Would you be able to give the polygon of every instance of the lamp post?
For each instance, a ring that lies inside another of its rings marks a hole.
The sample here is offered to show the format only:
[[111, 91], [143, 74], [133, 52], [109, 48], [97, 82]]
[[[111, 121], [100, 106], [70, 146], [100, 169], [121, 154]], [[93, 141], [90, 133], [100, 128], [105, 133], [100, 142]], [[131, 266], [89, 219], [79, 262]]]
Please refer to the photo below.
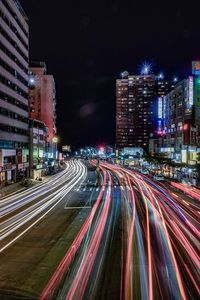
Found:
[[57, 149], [58, 137], [54, 136], [52, 140], [53, 144], [52, 143], [53, 149], [53, 159], [54, 157], [54, 149], [55, 151], [55, 160], [56, 158], [56, 153]]

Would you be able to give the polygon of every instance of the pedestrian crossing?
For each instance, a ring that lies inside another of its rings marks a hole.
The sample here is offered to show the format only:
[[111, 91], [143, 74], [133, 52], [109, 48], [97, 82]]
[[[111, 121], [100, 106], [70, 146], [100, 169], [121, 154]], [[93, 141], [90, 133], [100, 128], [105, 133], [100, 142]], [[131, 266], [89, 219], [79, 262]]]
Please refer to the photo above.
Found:
[[[101, 190], [102, 186], [97, 187], [85, 186], [80, 186], [76, 188], [72, 191], [77, 192], [99, 192]], [[115, 189], [115, 190], [120, 188], [122, 190], [126, 190], [124, 189], [130, 190], [130, 186], [126, 185], [128, 186], [122, 185], [113, 185], [112, 188]], [[103, 186], [103, 190], [104, 192], [107, 186]], [[134, 186], [132, 187], [136, 190], [139, 190]]]

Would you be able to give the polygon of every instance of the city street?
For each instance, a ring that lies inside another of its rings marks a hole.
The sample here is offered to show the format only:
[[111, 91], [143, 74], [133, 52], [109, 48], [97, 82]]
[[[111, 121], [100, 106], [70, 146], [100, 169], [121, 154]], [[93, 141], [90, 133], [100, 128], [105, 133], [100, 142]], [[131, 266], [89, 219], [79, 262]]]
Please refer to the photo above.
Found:
[[[81, 185], [85, 180], [87, 181], [90, 175], [85, 166], [80, 162], [72, 160], [66, 163], [66, 168], [62, 171], [54, 176], [50, 177], [48, 181], [22, 192], [6, 198], [0, 201], [0, 213], [1, 217], [0, 232], [0, 299], [16, 299], [14, 295], [22, 296], [26, 299], [32, 298], [36, 299], [44, 285], [70, 245], [88, 213], [88, 209], [84, 210], [79, 215], [80, 209], [68, 209], [68, 206], [80, 207], [83, 201], [82, 196], [73, 190], [80, 188], [84, 189]], [[91, 193], [85, 191], [84, 196], [84, 201], [91, 199]]]
[[86, 167], [81, 161], [72, 160], [67, 162], [65, 170], [51, 177], [48, 182], [5, 199], [0, 204], [1, 219], [0, 290], [1, 299], [17, 299], [23, 296], [26, 299], [93, 299], [197, 299], [199, 291], [199, 236], [200, 192], [195, 189], [192, 197], [165, 183], [156, 183], [146, 176], [131, 170], [104, 162], [100, 163], [102, 183], [100, 187], [95, 187], [95, 161]]
[[174, 1], [172, 6], [162, 1], [98, 1], [0, 0], [0, 300], [200, 300], [200, 79], [199, 10], [183, 1]]

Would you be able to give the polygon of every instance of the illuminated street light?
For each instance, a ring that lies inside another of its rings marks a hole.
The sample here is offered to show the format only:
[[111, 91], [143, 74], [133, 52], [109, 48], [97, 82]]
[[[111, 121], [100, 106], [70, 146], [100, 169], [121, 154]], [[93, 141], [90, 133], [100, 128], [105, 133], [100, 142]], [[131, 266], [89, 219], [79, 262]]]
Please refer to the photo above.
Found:
[[142, 64], [141, 71], [141, 75], [146, 75], [150, 74], [151, 70], [151, 63], [145, 62]]
[[158, 79], [163, 79], [164, 78], [164, 74], [162, 73], [161, 72], [158, 76]]
[[54, 142], [52, 143], [58, 143], [58, 137], [53, 137], [52, 141]]
[[30, 83], [33, 83], [31, 84], [35, 83], [35, 82], [34, 78], [30, 78]]
[[33, 75], [29, 75], [28, 82], [30, 87], [34, 87], [36, 84], [36, 77]]

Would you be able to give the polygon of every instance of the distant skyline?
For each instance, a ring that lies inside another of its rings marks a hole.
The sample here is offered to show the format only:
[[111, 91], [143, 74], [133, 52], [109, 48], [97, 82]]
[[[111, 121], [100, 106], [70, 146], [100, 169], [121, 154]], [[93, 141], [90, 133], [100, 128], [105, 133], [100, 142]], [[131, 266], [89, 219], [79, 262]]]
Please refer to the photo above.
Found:
[[62, 0], [58, 2], [51, 0], [36, 1], [32, 0], [19, 0], [29, 19], [30, 33], [30, 60], [40, 60], [46, 62], [48, 72], [55, 76], [57, 96], [57, 129], [62, 143], [75, 145], [94, 144], [104, 142], [113, 144], [115, 140], [115, 80], [120, 77], [121, 72], [126, 70], [131, 74], [137, 74], [143, 61], [150, 61], [153, 66], [154, 73], [163, 72], [167, 78], [172, 78], [175, 74], [179, 79], [191, 74], [191, 61], [200, 58], [200, 33], [198, 24], [199, 14], [198, 9], [195, 9], [195, 2], [191, 5], [182, 1], [176, 1], [163, 3], [162, 1], [103, 1], [99, 2], [91, 1], [83, 1], [69, 2]]

